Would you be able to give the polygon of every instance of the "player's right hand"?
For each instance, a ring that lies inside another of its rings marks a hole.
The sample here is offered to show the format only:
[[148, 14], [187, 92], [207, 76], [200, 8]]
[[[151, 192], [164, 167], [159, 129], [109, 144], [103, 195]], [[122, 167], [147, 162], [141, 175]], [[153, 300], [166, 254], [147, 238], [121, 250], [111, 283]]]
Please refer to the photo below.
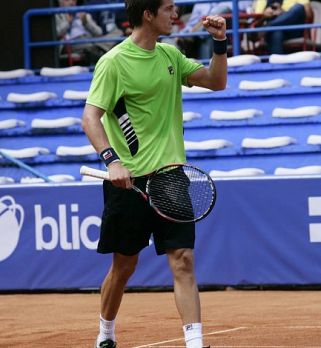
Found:
[[215, 16], [206, 16], [203, 21], [203, 25], [206, 30], [207, 30], [209, 34], [211, 34], [213, 38], [218, 40], [222, 40], [226, 38], [226, 20], [222, 17], [218, 15], [213, 15]]
[[117, 187], [125, 189], [131, 189], [132, 187], [132, 183], [131, 174], [129, 170], [125, 167], [124, 167], [120, 161], [116, 161], [109, 164], [108, 167], [109, 177], [112, 184]]

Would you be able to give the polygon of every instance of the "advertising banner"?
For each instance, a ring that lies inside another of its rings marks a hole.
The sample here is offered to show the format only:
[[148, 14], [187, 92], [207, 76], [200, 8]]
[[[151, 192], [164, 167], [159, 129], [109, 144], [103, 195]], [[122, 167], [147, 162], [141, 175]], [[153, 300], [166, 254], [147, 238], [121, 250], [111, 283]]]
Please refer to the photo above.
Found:
[[[217, 203], [210, 215], [204, 220], [198, 223], [195, 251], [195, 259], [197, 280], [200, 285], [252, 285], [321, 284], [321, 177], [307, 177], [301, 178], [226, 179], [216, 181], [218, 195]], [[100, 231], [101, 215], [103, 207], [102, 187], [101, 183], [75, 183], [71, 184], [12, 185], [0, 187], [0, 291], [13, 290], [68, 289], [98, 288], [103, 280], [112, 260], [112, 256], [97, 254], [96, 249]], [[152, 241], [151, 245], [142, 251], [136, 271], [130, 280], [128, 286], [137, 287], [171, 286], [173, 283], [166, 256], [156, 256]]]

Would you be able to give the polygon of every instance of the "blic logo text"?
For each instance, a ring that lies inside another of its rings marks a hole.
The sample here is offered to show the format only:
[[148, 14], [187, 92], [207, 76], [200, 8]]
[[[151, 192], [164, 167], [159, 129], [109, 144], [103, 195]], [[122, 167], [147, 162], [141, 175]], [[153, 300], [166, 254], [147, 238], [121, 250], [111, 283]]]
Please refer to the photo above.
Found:
[[[320, 195], [315, 197], [310, 197], [308, 198], [308, 202], [309, 216], [317, 217], [321, 217], [321, 199]], [[316, 243], [317, 242], [321, 243], [321, 222], [317, 222], [319, 223], [311, 223], [309, 224], [310, 242]]]
[[[36, 250], [52, 250], [60, 246], [64, 250], [80, 250], [81, 244], [88, 249], [96, 249], [98, 241], [98, 235], [95, 233], [90, 233], [95, 235], [97, 239], [90, 238], [89, 234], [92, 230], [91, 226], [97, 226], [93, 229], [97, 230], [101, 223], [101, 219], [96, 216], [88, 216], [81, 221], [77, 214], [79, 209], [77, 204], [71, 204], [70, 208], [65, 204], [58, 204], [58, 220], [51, 216], [45, 216], [41, 205], [34, 205], [35, 213], [35, 228]], [[72, 214], [70, 220], [67, 221], [67, 216], [70, 217], [69, 209]]]
[[20, 236], [21, 228], [23, 224], [24, 218], [24, 211], [21, 205], [17, 204], [12, 196], [4, 196], [0, 198], [0, 262], [6, 259], [13, 254], [18, 244]]

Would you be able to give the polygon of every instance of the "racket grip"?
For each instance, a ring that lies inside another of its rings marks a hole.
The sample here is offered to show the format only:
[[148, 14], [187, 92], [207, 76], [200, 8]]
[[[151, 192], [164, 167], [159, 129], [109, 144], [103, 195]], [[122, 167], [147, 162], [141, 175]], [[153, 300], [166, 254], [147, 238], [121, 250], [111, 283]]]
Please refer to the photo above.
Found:
[[109, 180], [109, 173], [105, 171], [100, 170], [88, 167], [89, 166], [81, 166], [80, 170], [80, 174], [82, 175], [89, 176], [96, 178], [102, 179], [105, 180]]

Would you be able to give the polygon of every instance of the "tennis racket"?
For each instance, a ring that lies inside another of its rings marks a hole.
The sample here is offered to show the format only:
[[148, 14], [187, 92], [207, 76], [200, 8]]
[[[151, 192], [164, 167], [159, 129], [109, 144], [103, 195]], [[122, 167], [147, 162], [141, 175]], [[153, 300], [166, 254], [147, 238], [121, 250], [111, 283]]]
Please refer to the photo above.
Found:
[[[148, 175], [148, 179], [146, 185], [146, 193], [134, 185], [135, 178], [133, 178], [133, 189], [141, 195], [159, 215], [171, 221], [178, 222], [195, 222], [204, 218], [210, 213], [214, 206], [216, 201], [216, 190], [214, 182], [208, 174], [197, 167], [187, 164], [174, 164], [165, 166]], [[80, 174], [102, 179], [109, 180], [109, 176], [108, 172], [91, 168], [83, 165], [80, 169]]]

